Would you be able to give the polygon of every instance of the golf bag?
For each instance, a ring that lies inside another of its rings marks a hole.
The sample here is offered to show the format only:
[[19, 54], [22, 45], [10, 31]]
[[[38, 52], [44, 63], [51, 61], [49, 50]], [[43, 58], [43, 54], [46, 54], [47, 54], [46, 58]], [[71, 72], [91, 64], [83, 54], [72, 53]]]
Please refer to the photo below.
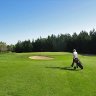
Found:
[[75, 70], [77, 66], [77, 69], [79, 66], [82, 70], [83, 68], [83, 66], [81, 62], [78, 58], [75, 58], [74, 60], [73, 58], [73, 62], [71, 66], [73, 67], [74, 63], [76, 63], [76, 67], [75, 65], [74, 68]]

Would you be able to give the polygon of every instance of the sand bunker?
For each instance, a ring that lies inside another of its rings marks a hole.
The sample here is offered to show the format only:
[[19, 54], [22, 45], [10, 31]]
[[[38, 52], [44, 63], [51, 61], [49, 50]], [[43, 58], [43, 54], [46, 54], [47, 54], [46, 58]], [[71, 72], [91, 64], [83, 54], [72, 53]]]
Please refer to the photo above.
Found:
[[31, 58], [29, 59], [41, 60], [49, 60], [54, 59], [46, 56], [32, 56], [28, 58]]

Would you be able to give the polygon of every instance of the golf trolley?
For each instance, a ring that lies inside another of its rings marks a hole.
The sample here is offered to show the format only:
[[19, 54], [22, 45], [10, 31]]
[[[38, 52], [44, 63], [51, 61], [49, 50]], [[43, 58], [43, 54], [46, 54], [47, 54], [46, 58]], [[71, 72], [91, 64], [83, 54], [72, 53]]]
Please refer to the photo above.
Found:
[[[76, 59], [73, 59], [73, 62], [71, 66], [75, 68], [74, 69], [78, 68], [79, 66], [82, 70], [83, 69], [83, 65], [82, 64], [78, 58], [74, 58]], [[75, 64], [74, 65], [74, 63], [75, 63]]]

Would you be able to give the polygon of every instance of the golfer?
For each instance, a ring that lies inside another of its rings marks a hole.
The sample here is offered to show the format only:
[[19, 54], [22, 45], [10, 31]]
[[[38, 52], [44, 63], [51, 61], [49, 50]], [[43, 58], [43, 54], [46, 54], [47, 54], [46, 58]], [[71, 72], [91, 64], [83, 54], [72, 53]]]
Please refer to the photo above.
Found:
[[77, 66], [76, 61], [78, 58], [78, 52], [77, 54], [76, 49], [73, 49], [73, 61], [71, 66], [73, 67], [74, 63], [76, 64], [74, 68], [76, 69], [76, 66], [78, 69], [78, 64]]

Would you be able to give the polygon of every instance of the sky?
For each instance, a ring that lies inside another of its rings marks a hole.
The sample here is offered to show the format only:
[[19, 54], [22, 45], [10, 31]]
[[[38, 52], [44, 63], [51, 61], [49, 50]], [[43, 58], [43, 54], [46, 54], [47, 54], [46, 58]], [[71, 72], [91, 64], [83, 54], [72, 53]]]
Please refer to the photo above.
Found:
[[47, 36], [52, 34], [56, 35], [61, 34], [65, 34], [67, 33], [72, 34], [75, 32], [79, 34], [80, 32], [80, 31], [84, 30], [88, 32], [94, 28], [96, 28], [96, 0], [0, 0], [0, 41], [6, 42], [8, 44], [15, 44], [20, 40], [22, 41], [30, 39], [31, 40], [39, 38], [41, 36], [42, 38], [46, 38]]

